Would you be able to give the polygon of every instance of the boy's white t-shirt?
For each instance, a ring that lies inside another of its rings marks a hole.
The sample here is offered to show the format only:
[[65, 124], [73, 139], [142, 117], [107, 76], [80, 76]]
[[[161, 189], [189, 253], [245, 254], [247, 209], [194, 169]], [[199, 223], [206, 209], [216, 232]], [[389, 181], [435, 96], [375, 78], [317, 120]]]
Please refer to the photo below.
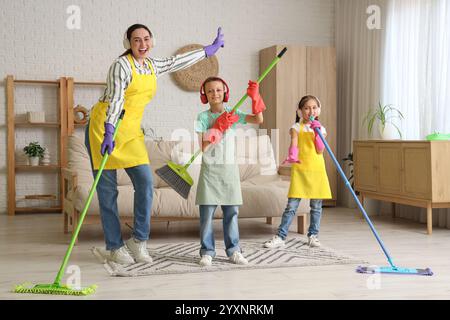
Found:
[[[314, 132], [312, 128], [311, 130], [310, 123], [306, 123], [303, 128], [303, 132]], [[298, 122], [293, 125], [292, 125], [291, 129], [293, 129], [297, 132], [301, 131], [300, 130], [300, 123]], [[328, 134], [327, 133], [325, 127], [321, 126], [321, 131], [324, 137]]]

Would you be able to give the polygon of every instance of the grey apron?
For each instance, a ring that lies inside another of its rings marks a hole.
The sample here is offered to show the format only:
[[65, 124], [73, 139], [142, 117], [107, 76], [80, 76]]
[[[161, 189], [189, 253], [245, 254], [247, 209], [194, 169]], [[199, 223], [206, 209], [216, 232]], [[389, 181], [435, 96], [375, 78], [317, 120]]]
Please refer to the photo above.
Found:
[[236, 162], [235, 155], [235, 133], [234, 129], [228, 129], [221, 142], [215, 145], [208, 147], [208, 149], [202, 156], [202, 163], [197, 187], [196, 198], [196, 205], [242, 205], [242, 198], [240, 180], [239, 168]]

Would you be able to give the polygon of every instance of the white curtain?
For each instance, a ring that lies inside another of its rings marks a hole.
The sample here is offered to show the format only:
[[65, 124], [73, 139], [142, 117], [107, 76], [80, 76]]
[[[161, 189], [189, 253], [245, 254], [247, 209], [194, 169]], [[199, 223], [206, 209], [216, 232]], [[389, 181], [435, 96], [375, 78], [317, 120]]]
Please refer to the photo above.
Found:
[[[337, 121], [338, 126], [337, 135], [337, 159], [340, 160], [346, 157], [352, 150], [352, 141], [356, 139], [368, 139], [367, 130], [362, 125], [362, 119], [365, 113], [380, 101], [381, 66], [384, 38], [386, 0], [336, 0], [336, 37], [337, 65], [337, 94], [338, 104]], [[354, 201], [340, 177], [338, 177], [338, 194], [339, 204], [349, 207], [355, 207]], [[367, 23], [371, 16], [371, 6], [375, 6], [380, 9], [379, 16], [381, 20], [380, 29], [372, 29], [368, 27]], [[373, 206], [367, 210], [369, 214], [377, 213], [377, 206]], [[350, 172], [344, 162], [339, 161], [349, 177]]]
[[401, 110], [405, 117], [400, 124], [404, 139], [411, 140], [425, 139], [426, 135], [435, 132], [450, 133], [450, 0], [391, 0], [388, 4], [387, 12], [385, 53], [383, 62], [382, 95], [384, 103], [391, 103]]
[[[399, 123], [405, 140], [422, 140], [429, 134], [435, 132], [450, 133], [450, 0], [390, 0], [387, 7], [386, 36], [383, 64], [382, 87], [382, 95], [384, 103], [391, 103], [401, 110], [406, 118]], [[422, 222], [426, 221], [425, 209], [403, 206], [398, 207], [399, 216]], [[450, 209], [433, 209], [433, 225], [450, 228]]]

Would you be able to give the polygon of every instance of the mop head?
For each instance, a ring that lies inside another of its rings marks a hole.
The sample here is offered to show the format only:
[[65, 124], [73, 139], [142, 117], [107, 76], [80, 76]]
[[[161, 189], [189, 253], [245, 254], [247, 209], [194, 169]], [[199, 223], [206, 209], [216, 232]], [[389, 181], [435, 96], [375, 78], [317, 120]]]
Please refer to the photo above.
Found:
[[34, 286], [30, 286], [29, 282], [24, 284], [15, 286], [14, 292], [19, 293], [47, 294], [60, 295], [70, 295], [83, 296], [88, 295], [94, 293], [97, 287], [96, 285], [92, 285], [88, 287], [79, 289], [74, 289], [67, 286], [55, 284], [39, 284]]
[[184, 198], [187, 199], [190, 191], [190, 189], [193, 184], [193, 180], [183, 165], [180, 165], [173, 162], [169, 161], [167, 165], [160, 168], [155, 171], [158, 176], [163, 180], [172, 188]]
[[434, 274], [433, 273], [430, 268], [422, 269], [409, 268], [391, 267], [368, 267], [358, 266], [356, 270], [356, 272], [361, 273], [367, 273], [371, 274], [378, 273], [397, 274], [418, 275], [432, 276]]

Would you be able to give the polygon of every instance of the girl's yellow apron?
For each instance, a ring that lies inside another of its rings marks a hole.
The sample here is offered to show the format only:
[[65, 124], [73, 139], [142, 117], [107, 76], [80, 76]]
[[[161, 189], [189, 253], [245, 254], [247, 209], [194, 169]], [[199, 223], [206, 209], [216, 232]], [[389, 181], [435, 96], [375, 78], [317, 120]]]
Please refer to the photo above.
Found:
[[[149, 161], [144, 140], [144, 135], [141, 128], [141, 122], [146, 105], [151, 101], [156, 91], [157, 86], [155, 73], [153, 69], [150, 75], [137, 74], [132, 56], [127, 56], [132, 68], [132, 80], [125, 91], [124, 106], [125, 114], [117, 135], [115, 141], [115, 147], [106, 164], [105, 169], [116, 169], [127, 168], [149, 163]], [[98, 102], [92, 109], [90, 117], [89, 128], [89, 139], [94, 170], [98, 170], [102, 159], [100, 151], [104, 136], [104, 123], [106, 119], [106, 113], [109, 103], [107, 102]]]
[[302, 162], [293, 164], [291, 170], [291, 180], [288, 198], [326, 199], [330, 199], [332, 197], [329, 183], [326, 171], [323, 154], [317, 154], [314, 143], [315, 132], [304, 132], [304, 125], [303, 120], [300, 125], [300, 129], [298, 135], [298, 144], [299, 154], [298, 159]]

